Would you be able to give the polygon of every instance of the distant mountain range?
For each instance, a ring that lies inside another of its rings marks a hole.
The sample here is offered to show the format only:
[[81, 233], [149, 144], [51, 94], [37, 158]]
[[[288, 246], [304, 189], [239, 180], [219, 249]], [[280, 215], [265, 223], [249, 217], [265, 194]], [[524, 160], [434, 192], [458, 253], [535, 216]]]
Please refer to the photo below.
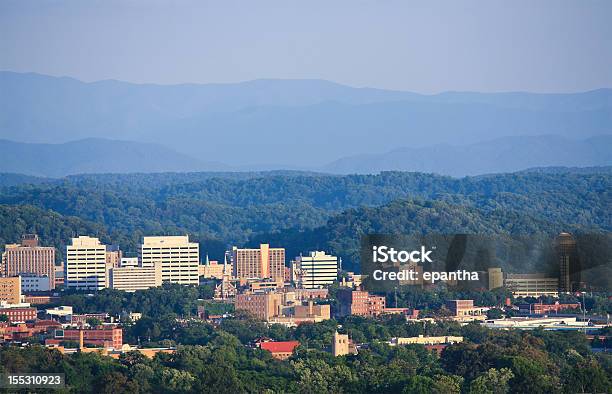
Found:
[[105, 140], [92, 138], [61, 144], [31, 144], [0, 140], [0, 172], [15, 173], [37, 176], [58, 177], [74, 174], [98, 173], [159, 172], [210, 171], [228, 170], [228, 167], [215, 163], [206, 163], [155, 144]]
[[[153, 143], [172, 151], [162, 151], [150, 165], [141, 164], [140, 168], [167, 170], [186, 168], [209, 169], [209, 163], [220, 162], [239, 169], [304, 168], [326, 168], [336, 171], [354, 171], [356, 167], [348, 162], [358, 155], [367, 155], [376, 165], [361, 168], [370, 172], [382, 161], [369, 155], [406, 149], [405, 154], [435, 150], [441, 154], [456, 155], [453, 146], [470, 146], [482, 159], [469, 158], [462, 171], [455, 171], [454, 164], [442, 164], [428, 168], [451, 168], [453, 174], [494, 172], [498, 170], [484, 166], [498, 155], [505, 158], [516, 148], [501, 149], [488, 142], [507, 136], [516, 137], [554, 135], [572, 140], [585, 140], [591, 137], [612, 134], [612, 88], [568, 94], [496, 93], [492, 94], [452, 92], [433, 95], [365, 88], [355, 88], [319, 80], [260, 80], [231, 84], [187, 84], [167, 86], [148, 84], [134, 84], [110, 80], [86, 83], [70, 78], [60, 78], [28, 73], [0, 72], [0, 138], [29, 143], [63, 143], [92, 138]], [[564, 160], [532, 160], [533, 165], [577, 165], [570, 154]], [[416, 156], [410, 169], [420, 169], [424, 161], [446, 161], [449, 157], [426, 158]], [[137, 161], [125, 167], [119, 162], [103, 164], [126, 173], [136, 167]], [[64, 158], [55, 157], [61, 167], [57, 173], [74, 172], [73, 164], [63, 164]], [[95, 163], [85, 164], [77, 171], [104, 171]], [[533, 156], [552, 156], [532, 148]], [[510, 162], [506, 168], [518, 168]], [[529, 163], [518, 163], [524, 169]], [[508, 142], [512, 147], [521, 143]]]
[[520, 137], [506, 137], [473, 144], [458, 146], [443, 144], [419, 148], [401, 148], [382, 154], [358, 155], [337, 160], [324, 167], [325, 171], [344, 174], [353, 173], [375, 173], [387, 170], [427, 172], [454, 176], [477, 175], [485, 173], [496, 173], [513, 172], [536, 167], [557, 167], [561, 166], [580, 167], [605, 166], [612, 165], [612, 136], [591, 137], [585, 140], [576, 141], [557, 136], [522, 136]]
[[[437, 145], [420, 148], [400, 148], [384, 154], [360, 155], [340, 159], [321, 167], [301, 168], [302, 170], [333, 174], [376, 173], [383, 171], [404, 171], [434, 173], [453, 176], [478, 175], [489, 173], [513, 172], [530, 169], [539, 172], [558, 172], [562, 171], [581, 172], [601, 171], [602, 166], [612, 166], [612, 136], [602, 136], [576, 141], [554, 136], [537, 136], [533, 137], [509, 137], [463, 146]], [[214, 162], [206, 162], [155, 144], [89, 138], [62, 144], [31, 144], [0, 140], [0, 173], [9, 173], [40, 177], [61, 177], [74, 174], [113, 173], [206, 172], [214, 171], [221, 177], [229, 176], [227, 172], [248, 171], [253, 169], [236, 167]], [[6, 174], [0, 184], [22, 183], [19, 176]], [[36, 183], [42, 180], [29, 178], [28, 182]]]

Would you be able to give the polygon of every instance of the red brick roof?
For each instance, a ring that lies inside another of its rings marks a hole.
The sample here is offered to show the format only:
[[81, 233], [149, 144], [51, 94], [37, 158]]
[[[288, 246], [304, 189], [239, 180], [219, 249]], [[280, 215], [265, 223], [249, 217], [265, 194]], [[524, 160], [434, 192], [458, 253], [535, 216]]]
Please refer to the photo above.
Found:
[[34, 323], [34, 326], [38, 327], [39, 326], [52, 326], [59, 327], [63, 326], [58, 322], [53, 320], [39, 320]]
[[292, 353], [295, 348], [299, 345], [299, 341], [285, 341], [281, 342], [262, 342], [260, 345], [261, 349], [269, 351], [272, 353]]

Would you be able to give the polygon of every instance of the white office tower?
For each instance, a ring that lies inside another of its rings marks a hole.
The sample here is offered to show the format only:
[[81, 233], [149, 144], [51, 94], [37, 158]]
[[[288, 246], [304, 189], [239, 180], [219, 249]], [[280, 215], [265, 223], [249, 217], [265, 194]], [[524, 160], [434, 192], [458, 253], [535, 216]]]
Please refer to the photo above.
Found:
[[87, 290], [99, 290], [107, 287], [106, 249], [106, 245], [100, 243], [99, 239], [86, 236], [80, 236], [77, 238], [72, 238], [72, 244], [67, 246], [66, 262], [65, 267], [65, 286], [70, 289]]
[[162, 281], [173, 283], [199, 285], [198, 267], [199, 263], [199, 244], [189, 242], [188, 236], [155, 236], [153, 237], [144, 237], [140, 252], [140, 259], [142, 267], [154, 267], [155, 263], [161, 263], [161, 267]]
[[294, 269], [295, 277], [298, 287], [307, 289], [322, 288], [331, 284], [337, 280], [338, 272], [338, 257], [329, 255], [322, 251], [314, 251], [305, 256], [296, 257]]
[[161, 263], [157, 262], [153, 267], [146, 267], [129, 265], [111, 268], [109, 275], [109, 286], [114, 289], [129, 292], [133, 292], [139, 290], [144, 290], [153, 287], [162, 286], [162, 276]]

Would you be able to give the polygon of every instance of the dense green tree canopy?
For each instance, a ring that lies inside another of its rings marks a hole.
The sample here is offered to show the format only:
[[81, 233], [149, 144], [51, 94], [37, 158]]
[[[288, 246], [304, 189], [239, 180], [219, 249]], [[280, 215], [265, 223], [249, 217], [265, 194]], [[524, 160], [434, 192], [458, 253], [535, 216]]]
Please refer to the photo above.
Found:
[[8, 180], [0, 190], [0, 243], [17, 242], [23, 232], [38, 232], [44, 243], [59, 247], [59, 260], [70, 237], [77, 234], [99, 235], [106, 243], [119, 244], [126, 253], [135, 253], [143, 235], [189, 233], [213, 259], [222, 259], [223, 251], [231, 244], [250, 245], [263, 241], [286, 247], [289, 258], [316, 248], [328, 250], [343, 257], [347, 268], [353, 269], [358, 262], [357, 249], [360, 235], [371, 232], [401, 233], [454, 232], [489, 234], [508, 233], [517, 234], [552, 233], [562, 231], [599, 231], [612, 229], [611, 195], [612, 175], [607, 173], [575, 174], [518, 173], [456, 179], [429, 174], [386, 172], [377, 175], [338, 176], [292, 173], [227, 174], [196, 173], [189, 174], [86, 175], [45, 182], [26, 178], [23, 183]]

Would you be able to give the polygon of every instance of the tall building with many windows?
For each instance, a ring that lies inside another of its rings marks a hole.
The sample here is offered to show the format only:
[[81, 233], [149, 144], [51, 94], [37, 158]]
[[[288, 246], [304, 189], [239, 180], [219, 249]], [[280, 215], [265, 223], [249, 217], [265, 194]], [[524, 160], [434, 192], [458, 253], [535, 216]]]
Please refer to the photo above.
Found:
[[144, 237], [140, 250], [140, 259], [142, 267], [154, 267], [155, 263], [161, 263], [161, 273], [163, 282], [197, 285], [199, 284], [199, 275], [198, 271], [199, 261], [199, 244], [190, 242], [188, 236], [155, 236], [151, 237]]
[[232, 250], [232, 262], [234, 270], [234, 276], [239, 280], [271, 278], [275, 280], [279, 280], [284, 281], [285, 258], [285, 248], [270, 248], [269, 244], [261, 244], [258, 249], [242, 249], [235, 247]]
[[557, 297], [559, 288], [559, 278], [548, 277], [545, 273], [531, 273], [529, 274], [507, 274], [504, 283], [505, 287], [509, 289], [515, 297], [533, 297], [548, 296]]
[[2, 255], [2, 269], [0, 270], [4, 276], [14, 276], [24, 274], [33, 274], [40, 277], [47, 276], [49, 279], [51, 289], [55, 288], [55, 248], [39, 246], [38, 236], [34, 234], [23, 235], [21, 244], [9, 244], [5, 246], [5, 251]]
[[293, 279], [298, 288], [312, 289], [317, 288], [322, 288], [331, 284], [337, 280], [338, 272], [338, 257], [329, 255], [322, 251], [314, 251], [305, 256], [298, 256], [294, 262], [292, 267]]
[[65, 284], [67, 288], [83, 290], [100, 290], [107, 287], [107, 273], [106, 254], [107, 250], [106, 245], [102, 244], [98, 238], [83, 236], [76, 238], [72, 238], [72, 244], [67, 246], [65, 269]]

